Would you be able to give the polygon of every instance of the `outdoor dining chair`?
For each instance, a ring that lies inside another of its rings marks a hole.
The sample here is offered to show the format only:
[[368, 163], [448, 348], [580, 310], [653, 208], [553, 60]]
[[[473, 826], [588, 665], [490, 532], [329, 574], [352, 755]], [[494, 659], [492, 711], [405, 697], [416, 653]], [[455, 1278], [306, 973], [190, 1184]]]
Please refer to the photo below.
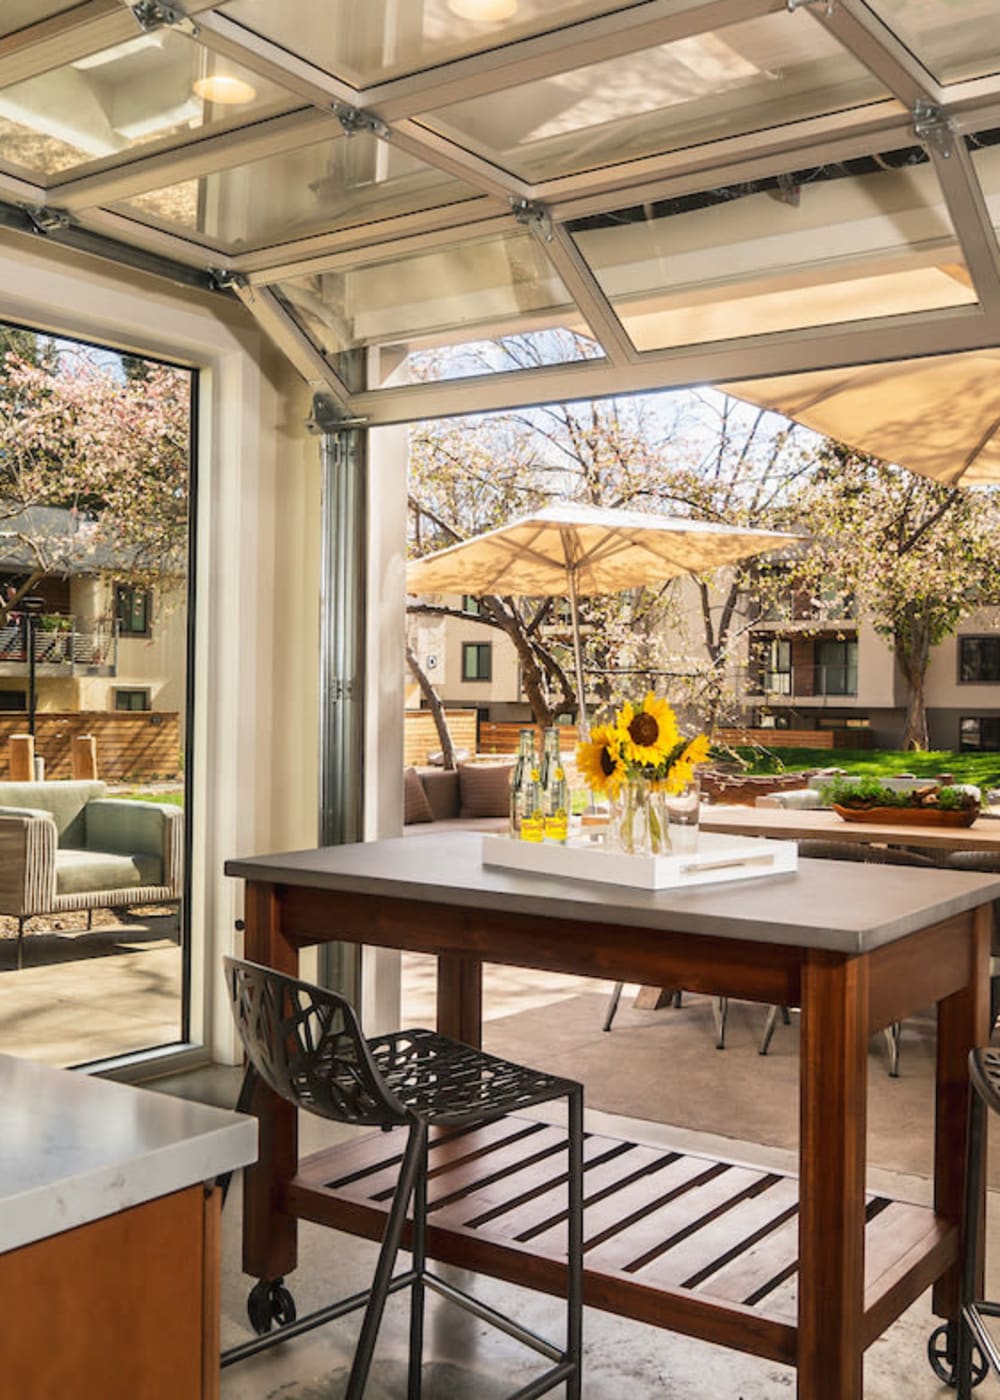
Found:
[[[583, 1090], [580, 1084], [492, 1056], [430, 1030], [412, 1029], [366, 1039], [351, 1003], [336, 993], [246, 961], [224, 958], [233, 1014], [253, 1072], [278, 1095], [300, 1108], [334, 1122], [407, 1132], [395, 1188], [371, 1288], [315, 1314], [312, 1326], [364, 1306], [364, 1316], [344, 1400], [362, 1400], [388, 1294], [410, 1288], [410, 1340], [407, 1400], [420, 1400], [425, 1291], [429, 1289], [503, 1331], [550, 1360], [550, 1368], [509, 1398], [528, 1400], [565, 1384], [566, 1400], [581, 1400], [583, 1243]], [[426, 1263], [430, 1129], [456, 1130], [565, 1097], [568, 1103], [567, 1316], [565, 1346], [560, 1348], [431, 1272]], [[411, 1206], [410, 1269], [395, 1272]], [[305, 1318], [275, 1332], [302, 1333], [311, 1321]]]

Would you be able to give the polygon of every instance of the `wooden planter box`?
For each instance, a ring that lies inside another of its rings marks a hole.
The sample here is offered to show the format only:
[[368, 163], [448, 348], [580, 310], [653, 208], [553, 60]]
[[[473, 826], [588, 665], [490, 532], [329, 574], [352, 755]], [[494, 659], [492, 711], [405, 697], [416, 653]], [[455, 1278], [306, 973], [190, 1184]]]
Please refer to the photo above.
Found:
[[980, 813], [976, 808], [953, 810], [939, 810], [924, 808], [886, 807], [852, 808], [833, 803], [833, 810], [846, 821], [890, 825], [911, 825], [917, 827], [941, 827], [964, 828], [971, 827]]

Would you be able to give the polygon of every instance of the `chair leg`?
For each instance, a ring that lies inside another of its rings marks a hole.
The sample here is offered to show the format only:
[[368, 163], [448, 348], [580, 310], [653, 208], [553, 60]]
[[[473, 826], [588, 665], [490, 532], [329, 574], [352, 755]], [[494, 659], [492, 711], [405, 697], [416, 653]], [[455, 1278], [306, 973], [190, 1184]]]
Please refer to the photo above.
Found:
[[18, 916], [18, 923], [17, 941], [16, 952], [16, 969], [21, 972], [23, 965], [23, 943], [26, 919], [26, 916]]
[[86, 912], [87, 917], [86, 928], [87, 931], [91, 931], [93, 926], [92, 922], [93, 916], [93, 908], [88, 908]]
[[974, 1086], [969, 1084], [969, 1130], [966, 1160], [961, 1252], [961, 1268], [957, 1333], [956, 1379], [957, 1383], [957, 1400], [972, 1400], [972, 1336], [964, 1315], [964, 1309], [974, 1303], [977, 1294], [978, 1270], [982, 1230], [982, 1191], [983, 1161], [986, 1135], [985, 1106]]
[[410, 1328], [407, 1400], [422, 1400], [422, 1365], [426, 1290], [424, 1280], [426, 1260], [427, 1174], [427, 1142], [425, 1130], [422, 1150], [413, 1193], [412, 1248], [412, 1266], [415, 1277], [410, 1287]]
[[900, 1021], [894, 1021], [891, 1025], [885, 1028], [883, 1032], [888, 1052], [890, 1077], [899, 1077], [899, 1067], [901, 1032], [901, 1025]]
[[767, 1055], [781, 1009], [778, 1005], [770, 1005], [767, 1017], [759, 1046], [759, 1055]]
[[620, 981], [615, 984], [608, 1001], [603, 1029], [605, 1032], [609, 1032], [612, 1028], [613, 1023], [624, 988], [624, 983]]
[[728, 997], [722, 996], [712, 997], [712, 1009], [716, 1032], [716, 1049], [725, 1049], [725, 1038], [728, 1015]]
[[387, 1224], [345, 1394], [344, 1400], [363, 1400], [376, 1342], [401, 1241], [409, 1204], [414, 1191], [421, 1163], [426, 1151], [427, 1129], [425, 1124], [415, 1122], [411, 1127]]
[[572, 1375], [566, 1379], [565, 1400], [580, 1400], [582, 1389], [583, 1219], [583, 1090], [578, 1086], [568, 1095], [568, 1174], [567, 1263], [567, 1333], [566, 1358], [574, 1367]]

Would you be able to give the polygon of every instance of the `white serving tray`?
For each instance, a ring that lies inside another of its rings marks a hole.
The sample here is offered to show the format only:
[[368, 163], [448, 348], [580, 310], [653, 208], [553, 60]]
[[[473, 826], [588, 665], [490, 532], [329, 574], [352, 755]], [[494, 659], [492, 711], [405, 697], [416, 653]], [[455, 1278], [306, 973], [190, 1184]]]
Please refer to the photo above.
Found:
[[566, 845], [522, 841], [506, 835], [484, 834], [482, 838], [482, 864], [533, 873], [652, 890], [734, 881], [796, 871], [798, 860], [797, 842], [699, 831], [696, 850], [686, 854], [632, 855], [606, 849], [604, 843], [572, 838]]

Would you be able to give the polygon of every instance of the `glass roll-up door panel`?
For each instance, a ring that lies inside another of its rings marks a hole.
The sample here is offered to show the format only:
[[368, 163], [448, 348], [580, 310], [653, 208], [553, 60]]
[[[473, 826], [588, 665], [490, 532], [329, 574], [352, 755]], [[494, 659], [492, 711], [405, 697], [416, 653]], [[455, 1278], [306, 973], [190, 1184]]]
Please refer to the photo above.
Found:
[[939, 82], [950, 83], [1000, 72], [1000, 7], [995, 0], [867, 0], [873, 9]]
[[0, 89], [0, 163], [20, 168], [38, 177], [81, 173], [85, 167], [127, 158], [136, 148], [189, 143], [210, 129], [235, 126], [302, 104], [279, 86], [227, 59], [216, 55], [174, 30], [160, 28]]
[[491, 93], [423, 114], [421, 122], [526, 179], [537, 181], [821, 115], [886, 97], [882, 85], [808, 14], [783, 11], [550, 76], [498, 93]]
[[976, 298], [933, 167], [922, 148], [915, 147], [695, 193], [570, 224], [578, 245], [639, 351], [657, 349], [975, 304]]
[[[563, 285], [533, 235], [518, 232], [312, 273], [273, 285], [315, 345], [334, 362], [356, 351], [391, 347], [394, 363], [416, 351], [446, 356], [449, 347], [464, 346], [478, 338], [541, 335], [567, 351], [538, 352], [542, 360], [586, 357], [572, 342], [588, 334]], [[452, 351], [450, 365], [425, 373], [428, 378], [475, 373]], [[516, 362], [491, 367], [517, 369]], [[479, 373], [490, 367], [481, 363]]]
[[337, 122], [331, 119], [327, 139], [311, 142], [273, 155], [133, 196], [117, 206], [121, 213], [231, 253], [287, 242], [301, 237], [479, 197], [476, 189], [364, 131], [346, 138]]
[[234, 0], [221, 8], [224, 15], [356, 86], [364, 86], [447, 62], [614, 11], [634, 8], [625, 0], [401, 0], [280, 0]]
[[973, 134], [966, 137], [976, 175], [980, 183], [994, 230], [1000, 233], [1000, 126]]

